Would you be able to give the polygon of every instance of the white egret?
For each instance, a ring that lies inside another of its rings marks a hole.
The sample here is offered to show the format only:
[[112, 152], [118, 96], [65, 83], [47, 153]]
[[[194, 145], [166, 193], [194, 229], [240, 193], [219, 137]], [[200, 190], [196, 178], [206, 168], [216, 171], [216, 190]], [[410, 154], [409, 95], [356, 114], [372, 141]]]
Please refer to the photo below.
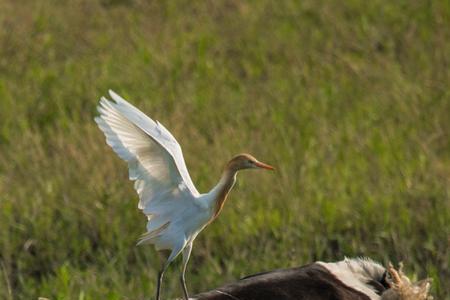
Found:
[[170, 254], [159, 273], [155, 298], [159, 300], [161, 284], [164, 273], [172, 261], [182, 252], [183, 258], [182, 272], [180, 277], [185, 300], [189, 300], [185, 280], [185, 271], [191, 253], [193, 242], [197, 235], [218, 216], [236, 179], [237, 171], [244, 169], [259, 168], [273, 170], [271, 166], [260, 162], [249, 154], [241, 154], [236, 156], [227, 163], [218, 184], [208, 193], [200, 194], [195, 187], [190, 177], [185, 163], [180, 145], [168, 130], [159, 121], [154, 121], [111, 90], [109, 93], [114, 102], [102, 97], [98, 109], [100, 115], [94, 119], [105, 135], [107, 144], [116, 152], [118, 156], [128, 163], [130, 179], [135, 181], [134, 186], [139, 196], [140, 201], [138, 206], [148, 218], [147, 231], [141, 238], [138, 244], [148, 243], [153, 244], [157, 250], [170, 250]]

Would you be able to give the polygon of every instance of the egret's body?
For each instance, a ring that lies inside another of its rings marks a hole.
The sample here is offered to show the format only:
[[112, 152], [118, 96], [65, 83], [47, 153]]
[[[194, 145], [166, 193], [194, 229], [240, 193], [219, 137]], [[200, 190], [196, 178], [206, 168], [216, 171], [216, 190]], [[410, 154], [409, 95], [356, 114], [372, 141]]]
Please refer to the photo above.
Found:
[[155, 122], [115, 93], [110, 90], [110, 95], [115, 102], [102, 98], [98, 109], [101, 115], [95, 118], [96, 122], [105, 135], [107, 142], [122, 159], [128, 162], [130, 179], [135, 181], [135, 187], [140, 199], [138, 206], [148, 218], [147, 231], [141, 238], [138, 244], [148, 243], [153, 244], [157, 250], [171, 250], [170, 254], [159, 275], [156, 297], [159, 300], [160, 286], [164, 272], [172, 261], [181, 253], [183, 254], [183, 266], [181, 280], [185, 299], [188, 299], [184, 276], [194, 240], [203, 229], [218, 216], [236, 179], [237, 172], [242, 169], [253, 168], [273, 169], [272, 167], [258, 161], [250, 155], [246, 154], [238, 155], [228, 162], [218, 183], [209, 193], [200, 194], [193, 184], [186, 167], [180, 145], [167, 129], [160, 122]]

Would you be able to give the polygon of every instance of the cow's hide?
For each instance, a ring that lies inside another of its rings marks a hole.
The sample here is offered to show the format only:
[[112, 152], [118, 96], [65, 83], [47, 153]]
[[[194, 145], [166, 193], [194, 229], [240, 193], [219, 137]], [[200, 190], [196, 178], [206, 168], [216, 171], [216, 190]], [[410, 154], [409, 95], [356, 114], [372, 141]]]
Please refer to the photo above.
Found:
[[340, 262], [332, 263], [317, 262], [302, 267], [277, 270], [248, 276], [234, 283], [229, 284], [211, 291], [199, 294], [192, 298], [202, 300], [296, 300], [304, 299], [313, 300], [379, 300], [382, 293], [389, 288], [386, 278], [386, 269], [380, 265], [368, 259], [346, 259]]

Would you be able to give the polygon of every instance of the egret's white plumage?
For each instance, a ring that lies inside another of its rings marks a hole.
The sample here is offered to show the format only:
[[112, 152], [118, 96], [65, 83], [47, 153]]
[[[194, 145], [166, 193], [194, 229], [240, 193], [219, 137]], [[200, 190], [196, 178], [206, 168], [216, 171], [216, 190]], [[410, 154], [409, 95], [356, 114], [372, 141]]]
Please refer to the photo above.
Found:
[[253, 168], [273, 169], [270, 165], [263, 164], [248, 154], [238, 155], [229, 162], [218, 184], [209, 193], [200, 194], [195, 187], [190, 177], [185, 163], [180, 145], [168, 130], [160, 123], [151, 119], [114, 92], [108, 91], [114, 102], [102, 97], [98, 109], [100, 115], [94, 119], [105, 135], [107, 143], [120, 157], [128, 163], [130, 179], [135, 181], [134, 186], [139, 196], [139, 207], [148, 218], [147, 233], [142, 236], [138, 244], [145, 243], [154, 244], [157, 250], [170, 249], [171, 253], [160, 274], [157, 291], [157, 299], [159, 299], [159, 289], [164, 271], [180, 252], [183, 252], [183, 265], [182, 280], [184, 296], [188, 298], [184, 280], [184, 274], [191, 250], [193, 241], [200, 231], [216, 217], [222, 208], [227, 196], [235, 181], [236, 174], [240, 169]]

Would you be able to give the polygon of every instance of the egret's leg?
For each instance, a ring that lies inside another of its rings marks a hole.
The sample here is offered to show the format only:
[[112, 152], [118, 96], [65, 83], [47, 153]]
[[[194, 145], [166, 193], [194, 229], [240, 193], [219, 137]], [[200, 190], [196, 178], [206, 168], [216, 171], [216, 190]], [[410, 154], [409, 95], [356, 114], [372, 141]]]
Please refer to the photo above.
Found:
[[170, 262], [171, 261], [167, 260], [162, 269], [158, 274], [157, 288], [156, 293], [156, 300], [160, 300], [160, 293], [161, 285], [163, 278], [165, 272], [170, 264]]
[[192, 242], [191, 242], [184, 248], [182, 253], [183, 255], [183, 262], [182, 271], [180, 279], [183, 290], [184, 296], [184, 300], [189, 300], [188, 292], [187, 291], [185, 279], [185, 275], [187, 264], [189, 260], [191, 254], [192, 246]]
[[165, 262], [161, 271], [159, 272], [158, 277], [157, 287], [156, 296], [156, 300], [160, 300], [160, 291], [163, 278], [165, 272], [169, 266], [172, 261], [176, 258], [183, 248], [183, 245], [181, 245], [176, 248], [172, 249], [171, 253], [168, 258], [166, 262]]

